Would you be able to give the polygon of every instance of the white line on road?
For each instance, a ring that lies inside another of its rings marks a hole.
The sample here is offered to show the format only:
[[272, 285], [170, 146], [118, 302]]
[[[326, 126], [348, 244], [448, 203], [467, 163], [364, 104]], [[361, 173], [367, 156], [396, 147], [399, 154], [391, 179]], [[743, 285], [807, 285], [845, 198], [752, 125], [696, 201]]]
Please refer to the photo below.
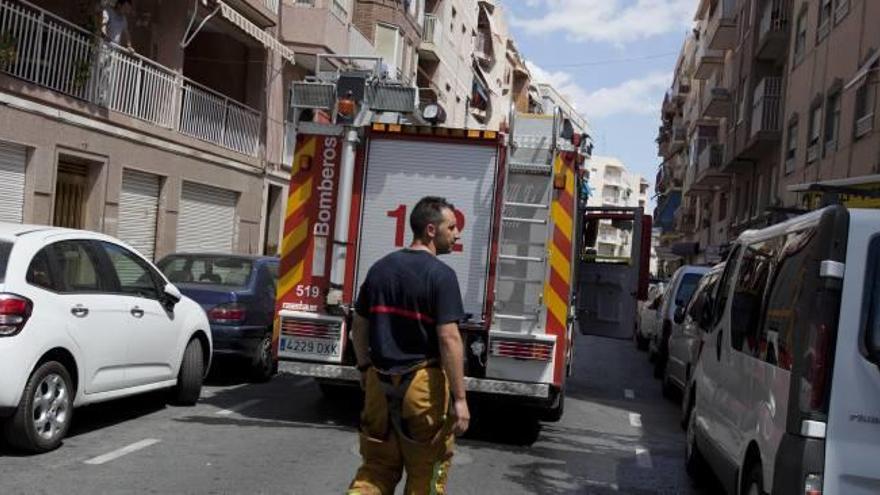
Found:
[[624, 395], [626, 399], [628, 399], [633, 400], [635, 396], [634, 393], [635, 392], [631, 389], [625, 389], [624, 391]]
[[131, 453], [161, 442], [159, 439], [145, 439], [100, 456], [84, 461], [84, 463], [92, 465], [100, 465], [111, 461]]
[[258, 403], [262, 401], [262, 399], [252, 399], [233, 406], [227, 409], [220, 410], [215, 414], [224, 416], [239, 412]]
[[642, 427], [642, 423], [640, 414], [636, 413], [629, 413], [629, 421], [631, 425], [632, 426], [636, 428], [641, 428]]
[[642, 447], [636, 447], [635, 451], [637, 464], [639, 467], [647, 469], [652, 469], [653, 465], [650, 453], [646, 448]]

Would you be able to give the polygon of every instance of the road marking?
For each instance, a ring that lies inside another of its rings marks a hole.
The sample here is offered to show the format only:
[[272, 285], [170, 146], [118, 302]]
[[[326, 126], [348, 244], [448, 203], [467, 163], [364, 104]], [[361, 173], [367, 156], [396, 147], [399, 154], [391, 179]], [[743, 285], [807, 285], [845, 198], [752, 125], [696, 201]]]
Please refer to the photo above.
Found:
[[218, 415], [225, 416], [230, 415], [234, 413], [239, 412], [262, 401], [262, 399], [252, 399], [222, 410], [221, 410], [216, 413]]
[[624, 395], [626, 399], [628, 399], [633, 400], [635, 396], [634, 393], [635, 392], [631, 389], [625, 389], [624, 391]]
[[629, 413], [629, 421], [631, 425], [632, 426], [636, 428], [641, 428], [642, 427], [642, 423], [640, 414], [636, 413]]
[[607, 482], [597, 481], [587, 479], [582, 481], [583, 485], [592, 487], [601, 488], [608, 490], [615, 491], [619, 491], [619, 485], [616, 483], [611, 483]]
[[160, 439], [145, 439], [100, 456], [84, 461], [85, 464], [96, 465], [100, 465], [111, 461], [126, 455], [150, 446], [160, 442]]
[[637, 465], [642, 468], [648, 469], [652, 469], [653, 465], [650, 453], [646, 448], [642, 447], [636, 447], [635, 450]]

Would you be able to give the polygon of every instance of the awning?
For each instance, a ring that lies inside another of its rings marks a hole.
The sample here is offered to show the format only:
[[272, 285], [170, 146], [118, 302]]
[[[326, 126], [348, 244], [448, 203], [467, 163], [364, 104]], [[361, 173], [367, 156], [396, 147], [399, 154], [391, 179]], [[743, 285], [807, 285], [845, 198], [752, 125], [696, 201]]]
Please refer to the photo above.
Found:
[[872, 68], [872, 66], [876, 65], [880, 59], [880, 50], [877, 50], [860, 68], [852, 80], [845, 85], [844, 90], [847, 90], [854, 86], [858, 84], [866, 77], [868, 73]]
[[261, 43], [264, 47], [277, 53], [292, 64], [296, 64], [294, 52], [262, 29], [248, 20], [232, 7], [220, 0], [218, 0], [218, 4], [221, 10], [222, 17], [234, 24], [246, 33]]
[[655, 214], [654, 221], [657, 226], [661, 228], [662, 232], [666, 232], [674, 230], [674, 216], [681, 203], [681, 193], [678, 191], [673, 191], [658, 205]]

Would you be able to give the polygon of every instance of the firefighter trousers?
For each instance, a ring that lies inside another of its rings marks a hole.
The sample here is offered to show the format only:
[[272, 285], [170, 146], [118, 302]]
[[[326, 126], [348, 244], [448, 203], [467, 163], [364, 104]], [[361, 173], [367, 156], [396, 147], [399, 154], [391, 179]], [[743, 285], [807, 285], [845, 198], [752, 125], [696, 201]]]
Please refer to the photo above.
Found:
[[[409, 495], [432, 494], [445, 494], [448, 471], [451, 462], [454, 439], [452, 432], [454, 421], [449, 411], [450, 402], [449, 387], [443, 370], [437, 367], [427, 367], [413, 371], [410, 377], [380, 375], [373, 369], [368, 370], [366, 379], [365, 402], [361, 417], [360, 450], [363, 462], [349, 488], [348, 495], [392, 495], [405, 469], [407, 478], [404, 494]], [[395, 406], [400, 409], [398, 414], [392, 410]]]

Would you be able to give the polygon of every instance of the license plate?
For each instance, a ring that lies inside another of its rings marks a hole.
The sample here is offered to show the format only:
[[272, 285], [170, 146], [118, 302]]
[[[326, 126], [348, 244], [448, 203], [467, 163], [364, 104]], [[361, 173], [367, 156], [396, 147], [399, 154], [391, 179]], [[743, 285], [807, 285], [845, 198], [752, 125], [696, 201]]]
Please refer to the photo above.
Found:
[[282, 336], [280, 339], [279, 350], [280, 354], [284, 354], [309, 355], [327, 357], [336, 357], [340, 356], [340, 345], [338, 341], [332, 340], [306, 338], [291, 336]]

